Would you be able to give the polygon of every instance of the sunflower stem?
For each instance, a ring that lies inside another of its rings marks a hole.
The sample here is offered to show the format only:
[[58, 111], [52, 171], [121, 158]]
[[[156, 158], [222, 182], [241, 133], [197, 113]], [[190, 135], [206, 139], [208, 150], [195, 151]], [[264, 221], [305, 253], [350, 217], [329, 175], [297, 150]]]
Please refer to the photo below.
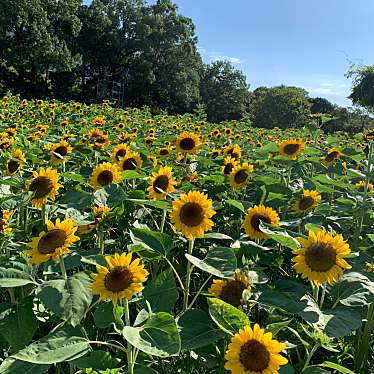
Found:
[[104, 256], [104, 248], [105, 250], [104, 241], [104, 233], [102, 225], [99, 225], [97, 231], [97, 237], [99, 250], [102, 256], [103, 254]]
[[60, 256], [59, 263], [61, 272], [63, 276], [64, 280], [67, 280], [67, 276], [64, 260], [63, 256]]
[[322, 292], [319, 305], [320, 309], [322, 310], [323, 305], [326, 291], [326, 284], [322, 284]]
[[208, 282], [211, 278], [212, 276], [210, 275], [205, 281], [200, 288], [189, 305], [188, 308], [189, 309], [191, 309], [193, 305], [204, 288]]
[[317, 304], [318, 302], [318, 297], [319, 291], [319, 287], [316, 286], [312, 283], [311, 282], [313, 293], [313, 297], [316, 302]]
[[43, 223], [45, 226], [48, 221], [48, 212], [46, 208], [46, 205], [43, 205], [42, 210], [42, 217]]
[[316, 343], [313, 347], [311, 351], [309, 353], [305, 361], [304, 366], [302, 371], [307, 368], [309, 364], [312, 357], [316, 351], [319, 347], [319, 344]]
[[[193, 269], [193, 265], [188, 261], [187, 266], [186, 283], [184, 293], [183, 308], [183, 312], [185, 312], [188, 308], [188, 300], [190, 284], [192, 269]], [[191, 255], [193, 251], [194, 243], [194, 239], [190, 239], [188, 243], [188, 254]]]
[[166, 218], [167, 212], [164, 208], [162, 218], [161, 225], [160, 229], [161, 233], [163, 232]]
[[[128, 368], [128, 374], [133, 374], [134, 372], [134, 366], [135, 362], [133, 362], [132, 350], [132, 346], [127, 340], [127, 347], [126, 352], [127, 356]], [[124, 299], [124, 308], [125, 320], [126, 326], [130, 326], [130, 320], [129, 303], [127, 299]]]

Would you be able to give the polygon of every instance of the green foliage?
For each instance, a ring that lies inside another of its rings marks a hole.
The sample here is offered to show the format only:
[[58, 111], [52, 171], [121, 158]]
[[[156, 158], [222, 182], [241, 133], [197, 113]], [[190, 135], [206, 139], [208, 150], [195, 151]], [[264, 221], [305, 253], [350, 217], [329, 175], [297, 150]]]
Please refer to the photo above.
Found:
[[353, 78], [353, 84], [349, 98], [351, 99], [353, 103], [364, 107], [372, 111], [374, 110], [374, 64], [369, 66], [352, 66], [348, 72], [346, 77]]

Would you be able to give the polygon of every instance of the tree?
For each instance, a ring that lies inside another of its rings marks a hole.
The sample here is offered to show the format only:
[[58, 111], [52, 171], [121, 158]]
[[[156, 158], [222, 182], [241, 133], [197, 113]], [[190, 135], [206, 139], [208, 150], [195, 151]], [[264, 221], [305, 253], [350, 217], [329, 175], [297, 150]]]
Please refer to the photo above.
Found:
[[253, 91], [251, 98], [250, 109], [252, 117], [253, 125], [257, 127], [263, 127], [267, 128], [278, 127], [282, 128], [295, 127], [301, 127], [307, 123], [310, 112], [310, 105], [307, 93], [304, 89], [297, 87], [283, 85], [269, 88], [260, 87]]
[[217, 61], [205, 66], [200, 85], [201, 98], [207, 109], [208, 120], [212, 122], [218, 122], [228, 120], [239, 119], [247, 112], [249, 101], [249, 86], [246, 81], [246, 78], [242, 72], [234, 68], [230, 62], [226, 61]]
[[311, 113], [317, 113], [332, 114], [334, 110], [334, 106], [331, 102], [324, 98], [318, 97], [314, 98], [310, 98], [309, 101], [311, 104]]

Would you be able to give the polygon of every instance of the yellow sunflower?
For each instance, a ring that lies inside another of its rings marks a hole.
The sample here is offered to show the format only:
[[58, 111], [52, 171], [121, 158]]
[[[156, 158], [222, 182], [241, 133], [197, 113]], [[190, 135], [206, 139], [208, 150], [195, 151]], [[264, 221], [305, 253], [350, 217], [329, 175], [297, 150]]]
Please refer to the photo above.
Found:
[[223, 152], [219, 149], [214, 149], [211, 151], [211, 155], [214, 157], [220, 156], [219, 155]]
[[[365, 183], [364, 181], [360, 181], [355, 184], [355, 185], [358, 191], [360, 192], [364, 192], [365, 190]], [[367, 191], [371, 192], [374, 191], [374, 185], [370, 183], [368, 183], [367, 190]]]
[[253, 166], [247, 163], [245, 163], [241, 165], [236, 165], [232, 170], [229, 176], [229, 181], [232, 188], [239, 189], [243, 188], [249, 183], [250, 179], [250, 173], [252, 173], [254, 169]]
[[121, 180], [121, 174], [119, 169], [117, 165], [108, 162], [104, 162], [104, 163], [97, 165], [94, 170], [90, 178], [90, 183], [92, 187], [96, 190], [102, 188], [111, 183], [119, 183]]
[[67, 160], [67, 155], [72, 152], [72, 148], [69, 143], [65, 140], [61, 140], [59, 143], [55, 144], [51, 147], [51, 159], [52, 163], [61, 163]]
[[374, 130], [369, 130], [369, 131], [365, 133], [365, 139], [369, 140], [373, 140], [374, 138]]
[[29, 191], [33, 191], [34, 195], [32, 201], [32, 206], [39, 208], [43, 206], [47, 203], [48, 199], [55, 200], [56, 195], [58, 194], [58, 189], [64, 186], [58, 183], [59, 177], [58, 172], [51, 168], [40, 168], [38, 172], [33, 172], [33, 179], [29, 182], [28, 189]]
[[126, 144], [122, 143], [113, 148], [111, 157], [114, 162], [119, 162], [122, 158], [126, 156], [126, 154], [129, 150], [129, 146]]
[[51, 259], [56, 261], [63, 255], [69, 253], [69, 249], [73, 243], [79, 241], [79, 237], [74, 235], [77, 229], [73, 220], [69, 219], [62, 221], [57, 218], [54, 225], [52, 221], [47, 221], [47, 232], [41, 232], [38, 237], [34, 237], [31, 242], [27, 244], [31, 249], [23, 251], [28, 255], [31, 256], [30, 262], [34, 264], [41, 264]]
[[95, 128], [94, 128], [87, 133], [87, 137], [89, 141], [92, 146], [97, 148], [102, 149], [106, 148], [109, 144], [109, 137], [99, 129]]
[[222, 280], [218, 279], [214, 279], [212, 285], [209, 289], [209, 293], [213, 296], [222, 300], [232, 305], [233, 306], [241, 309], [243, 305], [245, 305], [249, 298], [251, 294], [251, 281], [244, 273], [239, 270], [236, 270], [235, 275], [232, 279]]
[[214, 224], [210, 218], [216, 213], [212, 208], [212, 200], [210, 199], [204, 194], [198, 191], [191, 191], [186, 194], [182, 194], [179, 199], [174, 200], [172, 205], [171, 220], [176, 231], [181, 232], [187, 239], [191, 240], [196, 237], [200, 238], [204, 238], [204, 233], [212, 228]]
[[339, 159], [342, 154], [337, 148], [333, 147], [329, 149], [326, 156], [322, 158], [323, 165], [330, 166], [334, 163], [335, 160]]
[[96, 205], [92, 208], [95, 220], [91, 223], [84, 225], [79, 226], [78, 230], [80, 234], [86, 234], [90, 232], [94, 229], [101, 223], [103, 222], [106, 216], [111, 210], [112, 209], [105, 204], [103, 205]]
[[302, 214], [310, 212], [314, 210], [317, 205], [321, 200], [321, 196], [320, 195], [317, 191], [313, 190], [303, 190], [303, 195], [295, 201], [294, 205], [293, 206], [294, 211], [298, 214]]
[[153, 167], [156, 167], [158, 163], [157, 157], [153, 155], [148, 155], [147, 157], [148, 159], [151, 163]]
[[260, 240], [268, 238], [267, 234], [263, 233], [259, 227], [261, 222], [263, 222], [273, 225], [271, 226], [276, 227], [279, 225], [280, 219], [276, 211], [269, 207], [265, 207], [264, 205], [256, 205], [252, 208], [249, 208], [243, 222], [243, 226], [247, 235], [252, 239], [258, 239]]
[[138, 152], [128, 151], [124, 157], [118, 162], [118, 164], [122, 171], [140, 169], [142, 166], [143, 162]]
[[304, 141], [301, 139], [288, 139], [278, 144], [279, 152], [282, 155], [289, 158], [291, 160], [296, 160], [296, 159], [303, 149], [304, 149], [305, 145]]
[[330, 285], [337, 281], [342, 274], [344, 269], [349, 269], [352, 267], [342, 258], [351, 252], [350, 246], [343, 238], [341, 234], [335, 235], [327, 232], [322, 229], [315, 232], [309, 231], [308, 239], [298, 238], [302, 247], [294, 250], [295, 257], [293, 259], [294, 264], [293, 268], [305, 278], [312, 282], [317, 286], [323, 283], [329, 283]]
[[91, 275], [94, 280], [91, 286], [93, 295], [100, 295], [100, 300], [111, 300], [115, 306], [119, 300], [124, 299], [131, 300], [132, 297], [143, 290], [143, 284], [147, 279], [149, 274], [147, 270], [144, 269], [144, 265], [140, 265], [140, 259], [136, 259], [132, 262], [132, 254], [130, 251], [129, 253], [117, 254], [105, 257], [108, 267], [106, 267], [99, 265], [96, 266], [97, 273], [92, 273]]
[[279, 370], [280, 366], [287, 364], [288, 360], [279, 353], [286, 348], [286, 345], [272, 338], [272, 332], [265, 333], [265, 330], [260, 328], [259, 324], [255, 324], [253, 328], [246, 326], [233, 336], [227, 350], [225, 357], [227, 361], [225, 364], [225, 369], [231, 371], [232, 374], [277, 374]]
[[183, 153], [194, 154], [198, 153], [201, 141], [199, 136], [195, 133], [191, 132], [184, 132], [178, 136], [176, 140], [176, 148], [177, 152]]
[[11, 159], [7, 161], [6, 168], [6, 172], [7, 176], [12, 176], [14, 175], [22, 169], [26, 159], [25, 158], [24, 153], [19, 149], [14, 149], [11, 153]]
[[12, 229], [9, 225], [9, 224], [12, 214], [13, 213], [8, 210], [1, 210], [0, 208], [0, 233], [3, 233], [4, 235], [8, 235], [11, 233]]
[[224, 160], [224, 165], [222, 168], [222, 173], [226, 175], [229, 175], [237, 164], [238, 164], [238, 161], [235, 161], [237, 160], [231, 157], [226, 157]]
[[176, 192], [174, 186], [178, 183], [173, 179], [172, 172], [172, 168], [167, 166], [159, 168], [161, 169], [157, 172], [154, 172], [149, 180], [150, 185], [147, 189], [150, 197], [158, 200], [164, 199], [168, 193]]
[[235, 145], [230, 145], [225, 147], [223, 151], [223, 154], [231, 157], [237, 161], [240, 159], [241, 155], [241, 149], [239, 145], [237, 145], [233, 144]]

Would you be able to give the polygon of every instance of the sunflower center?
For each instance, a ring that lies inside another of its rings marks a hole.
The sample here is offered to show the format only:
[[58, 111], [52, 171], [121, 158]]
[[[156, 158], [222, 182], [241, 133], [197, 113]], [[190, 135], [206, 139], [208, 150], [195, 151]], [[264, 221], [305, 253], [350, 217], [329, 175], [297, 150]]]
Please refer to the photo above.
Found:
[[234, 179], [237, 184], [239, 184], [244, 183], [248, 178], [249, 175], [245, 169], [241, 169], [235, 174]]
[[168, 153], [170, 152], [166, 149], [161, 149], [159, 153], [161, 156], [166, 155], [170, 154]]
[[68, 150], [66, 146], [60, 146], [55, 149], [55, 153], [57, 153], [61, 155], [61, 156], [65, 156], [67, 154]]
[[53, 186], [50, 179], [48, 177], [44, 176], [39, 176], [32, 181], [29, 188], [30, 191], [34, 191], [34, 197], [36, 198], [40, 198], [46, 196], [52, 190]]
[[180, 219], [183, 224], [190, 227], [194, 227], [197, 226], [202, 223], [204, 218], [203, 209], [199, 204], [193, 202], [189, 202], [185, 204], [184, 204], [180, 211]]
[[305, 261], [306, 263], [312, 271], [324, 272], [330, 270], [336, 263], [336, 253], [334, 249], [328, 244], [322, 243], [312, 244], [305, 252]]
[[157, 177], [153, 183], [153, 188], [157, 193], [161, 193], [167, 190], [167, 188], [169, 184], [169, 178], [165, 175], [161, 175]]
[[313, 206], [314, 202], [314, 201], [313, 197], [309, 196], [304, 196], [300, 199], [299, 204], [299, 209], [302, 210], [306, 210]]
[[37, 248], [39, 253], [44, 254], [48, 254], [53, 253], [56, 249], [60, 247], [64, 244], [67, 237], [65, 231], [60, 229], [54, 229], [50, 231], [49, 231], [42, 236], [39, 241], [38, 246]]
[[270, 354], [266, 347], [261, 343], [255, 339], [251, 339], [241, 346], [239, 355], [240, 361], [247, 371], [254, 372], [261, 372], [267, 368], [269, 364], [270, 360]]
[[97, 181], [101, 186], [105, 186], [109, 184], [113, 181], [113, 173], [109, 170], [103, 170], [97, 177]]
[[331, 152], [325, 157], [325, 161], [327, 162], [331, 162], [335, 160], [338, 157], [339, 153], [340, 152], [334, 151], [332, 152]]
[[236, 307], [240, 306], [243, 292], [246, 288], [242, 281], [232, 280], [234, 281], [230, 281], [221, 289], [220, 299]]
[[20, 165], [19, 161], [13, 160], [12, 160], [8, 162], [8, 170], [10, 173], [14, 173], [19, 169]]
[[292, 155], [297, 152], [300, 146], [298, 145], [300, 144], [286, 144], [284, 148], [284, 152], [288, 155]]
[[121, 160], [119, 159], [125, 156], [126, 155], [126, 151], [125, 149], [121, 149], [117, 151], [115, 157], [117, 161]]
[[254, 214], [251, 219], [251, 225], [256, 231], [261, 232], [260, 227], [259, 227], [261, 222], [264, 222], [269, 224], [271, 223], [271, 219], [266, 215], [260, 214]]
[[123, 170], [135, 170], [137, 164], [135, 159], [133, 158], [129, 158], [125, 160], [122, 165]]
[[110, 270], [105, 277], [104, 282], [106, 289], [112, 292], [119, 292], [129, 288], [133, 280], [132, 273], [127, 269], [121, 266], [117, 266]]
[[229, 163], [225, 165], [224, 170], [223, 169], [224, 174], [230, 174], [233, 168], [233, 164]]
[[194, 149], [195, 145], [195, 141], [191, 138], [183, 138], [180, 142], [180, 148], [184, 150], [190, 150]]

